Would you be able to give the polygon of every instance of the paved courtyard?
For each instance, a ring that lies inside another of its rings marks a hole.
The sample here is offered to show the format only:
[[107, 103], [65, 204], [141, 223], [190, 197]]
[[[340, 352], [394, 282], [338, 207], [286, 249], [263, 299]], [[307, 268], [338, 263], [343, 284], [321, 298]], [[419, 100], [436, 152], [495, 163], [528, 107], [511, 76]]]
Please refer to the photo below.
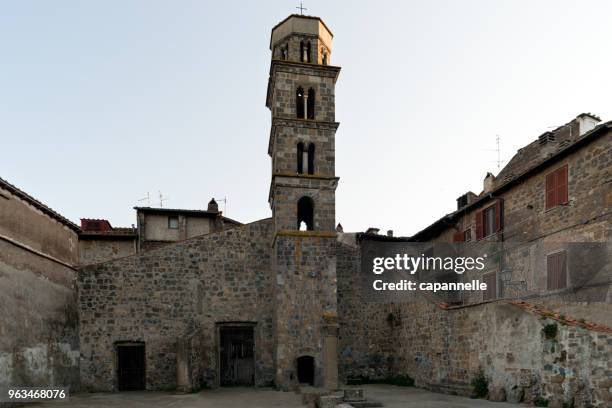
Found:
[[[71, 397], [69, 401], [64, 403], [56, 402], [33, 404], [29, 406], [35, 407], [62, 408], [166, 408], [174, 407], [191, 408], [304, 408], [300, 396], [290, 392], [279, 392], [269, 389], [237, 388], [223, 388], [214, 390], [206, 390], [199, 393], [182, 395], [158, 392], [138, 392], [78, 394]], [[496, 403], [484, 400], [477, 400], [434, 393], [416, 388], [401, 387], [386, 385], [363, 385], [367, 397], [382, 402], [386, 408], [490, 408], [518, 407], [517, 405], [504, 403]]]

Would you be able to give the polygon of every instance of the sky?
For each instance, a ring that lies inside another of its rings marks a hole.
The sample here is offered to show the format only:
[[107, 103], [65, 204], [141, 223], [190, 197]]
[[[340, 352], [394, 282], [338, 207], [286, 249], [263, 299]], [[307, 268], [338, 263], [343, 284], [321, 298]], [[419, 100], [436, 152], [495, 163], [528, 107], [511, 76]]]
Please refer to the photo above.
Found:
[[[269, 217], [270, 158], [267, 149], [271, 117], [264, 103], [270, 62], [269, 40], [271, 27], [295, 11], [298, 1], [157, 1], [151, 0], [61, 1], [4, 1], [0, 7], [0, 176], [78, 224], [80, 218], [106, 218], [116, 227], [135, 224], [134, 206], [148, 204], [143, 198], [149, 193], [151, 206], [159, 206], [159, 191], [167, 198], [164, 208], [205, 208], [211, 197], [228, 200], [219, 204], [227, 216], [245, 223]], [[594, 112], [605, 121], [612, 119], [611, 1], [380, 1], [305, 0], [306, 14], [320, 16], [335, 34], [330, 63], [342, 67], [336, 88], [336, 173], [340, 180], [336, 195], [336, 220], [348, 231], [363, 231], [369, 227], [394, 230], [396, 235], [410, 236], [456, 208], [456, 198], [469, 190], [479, 193], [487, 171], [497, 173], [496, 135], [500, 137], [502, 164], [542, 133], [567, 122], [582, 112]]]

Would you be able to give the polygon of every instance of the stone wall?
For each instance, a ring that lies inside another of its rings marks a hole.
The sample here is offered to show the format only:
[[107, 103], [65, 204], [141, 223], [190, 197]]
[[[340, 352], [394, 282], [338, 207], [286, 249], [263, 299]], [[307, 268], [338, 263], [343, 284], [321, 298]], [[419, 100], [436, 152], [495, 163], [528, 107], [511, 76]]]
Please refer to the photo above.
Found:
[[314, 358], [315, 378], [315, 386], [323, 387], [328, 380], [337, 378], [337, 373], [325, 372], [325, 362], [324, 338], [330, 330], [335, 332], [337, 323], [336, 268], [335, 239], [335, 233], [322, 234], [309, 231], [296, 231], [289, 234], [280, 234], [276, 236], [273, 248], [274, 256], [274, 269], [276, 273], [276, 291], [275, 295], [276, 307], [275, 319], [276, 347], [276, 385], [282, 389], [288, 389], [297, 385], [297, 358], [301, 356], [310, 356]]
[[[565, 401], [568, 405], [573, 401], [575, 407], [604, 406], [612, 402], [609, 390], [610, 366], [609, 357], [612, 352], [612, 334], [571, 325], [531, 313], [518, 306], [501, 302], [478, 305], [454, 310], [443, 310], [430, 303], [417, 302], [398, 306], [402, 316], [393, 336], [396, 340], [397, 364], [394, 368], [395, 374], [408, 374], [416, 380], [416, 385], [433, 390], [468, 395], [472, 392], [471, 380], [481, 371], [489, 382], [489, 397], [493, 399], [530, 403], [539, 397], [553, 401], [560, 407]], [[544, 329], [548, 325], [555, 325], [557, 334], [548, 339]]]
[[80, 332], [82, 360], [81, 367], [81, 381], [87, 390], [108, 391], [116, 390], [115, 359], [115, 343], [121, 341], [145, 341], [147, 374], [146, 388], [150, 390], [174, 389], [176, 385], [176, 347], [178, 338], [187, 338], [194, 349], [190, 350], [192, 384], [213, 387], [218, 386], [218, 357], [217, 323], [234, 322], [255, 322], [255, 385], [270, 384], [273, 380], [273, 274], [270, 266], [271, 220], [263, 220], [232, 229], [195, 238], [118, 260], [82, 268], [79, 277], [79, 303], [81, 319]]
[[[498, 273], [498, 297], [543, 296], [551, 294], [546, 285], [546, 254], [567, 248], [569, 243], [592, 242], [612, 242], [612, 212], [612, 192], [610, 188], [610, 181], [612, 166], [612, 132], [608, 132], [588, 145], [535, 174], [516, 186], [504, 192], [499, 196], [503, 201], [503, 230], [485, 239], [487, 241], [502, 242], [506, 257], [503, 270]], [[547, 210], [545, 206], [545, 182], [547, 173], [566, 165], [568, 166], [568, 204], [557, 206]], [[434, 242], [451, 242], [455, 232], [471, 229], [473, 240], [475, 236], [475, 208], [460, 214], [454, 227], [448, 227], [438, 235], [429, 239]], [[607, 284], [602, 293], [596, 291], [581, 301], [606, 301]], [[572, 276], [570, 271], [568, 287], [582, 284], [578, 276]], [[491, 202], [478, 209], [487, 207]]]
[[390, 376], [395, 362], [395, 355], [394, 342], [392, 336], [396, 322], [389, 318], [390, 314], [393, 309], [390, 305], [366, 302], [362, 295], [362, 278], [360, 260], [360, 248], [356, 245], [356, 234], [339, 234], [337, 253], [339, 340], [338, 354], [339, 364], [339, 376], [345, 381], [355, 378], [363, 378], [377, 380], [383, 379]]

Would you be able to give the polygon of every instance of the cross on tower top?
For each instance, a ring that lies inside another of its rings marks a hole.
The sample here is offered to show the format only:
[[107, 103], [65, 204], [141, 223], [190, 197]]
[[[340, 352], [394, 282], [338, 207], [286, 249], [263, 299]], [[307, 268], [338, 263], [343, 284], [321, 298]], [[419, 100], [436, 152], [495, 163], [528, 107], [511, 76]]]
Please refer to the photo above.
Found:
[[305, 10], [309, 10], [306, 8], [304, 8], [302, 2], [300, 2], [300, 6], [299, 6], [295, 8], [300, 10], [300, 14], [303, 15], [303, 11]]

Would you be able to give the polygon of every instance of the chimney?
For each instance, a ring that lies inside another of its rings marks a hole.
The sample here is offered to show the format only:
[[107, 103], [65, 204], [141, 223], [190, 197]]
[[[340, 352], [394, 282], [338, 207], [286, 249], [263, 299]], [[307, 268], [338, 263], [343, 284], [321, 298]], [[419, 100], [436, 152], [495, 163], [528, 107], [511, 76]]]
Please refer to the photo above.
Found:
[[208, 204], [207, 211], [210, 212], [219, 212], [218, 207], [218, 205], [214, 198], [212, 198], [210, 202]]
[[579, 136], [581, 136], [588, 132], [597, 126], [597, 124], [602, 121], [599, 117], [590, 113], [583, 113], [579, 115], [574, 119], [578, 124], [579, 132]]
[[495, 177], [492, 173], [488, 172], [484, 179], [483, 186], [483, 192], [486, 194], [492, 191], [494, 186], [495, 178]]
[[474, 202], [477, 197], [477, 195], [470, 191], [457, 198], [457, 210], [459, 210], [464, 207]]
[[393, 230], [387, 230], [387, 235], [388, 237], [392, 237], [394, 236], [393, 233], [394, 233]]

